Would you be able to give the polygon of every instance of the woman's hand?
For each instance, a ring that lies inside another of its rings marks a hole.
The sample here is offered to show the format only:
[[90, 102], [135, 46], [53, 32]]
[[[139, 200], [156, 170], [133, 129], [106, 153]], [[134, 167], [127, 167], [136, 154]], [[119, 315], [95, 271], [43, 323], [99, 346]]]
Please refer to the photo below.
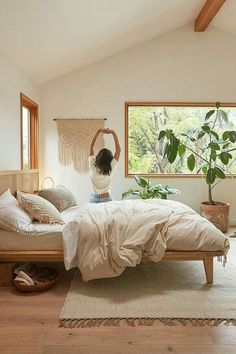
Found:
[[105, 128], [100, 131], [105, 134], [110, 134], [111, 132], [112, 131], [108, 128]]

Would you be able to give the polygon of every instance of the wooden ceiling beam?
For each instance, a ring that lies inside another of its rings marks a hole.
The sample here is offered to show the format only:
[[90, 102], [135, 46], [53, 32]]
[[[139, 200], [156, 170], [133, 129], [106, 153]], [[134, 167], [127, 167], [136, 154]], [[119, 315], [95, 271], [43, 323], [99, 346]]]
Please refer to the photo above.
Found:
[[201, 10], [195, 21], [194, 26], [195, 32], [204, 32], [205, 30], [216, 15], [217, 13], [223, 5], [225, 1], [226, 0], [207, 0], [205, 4]]

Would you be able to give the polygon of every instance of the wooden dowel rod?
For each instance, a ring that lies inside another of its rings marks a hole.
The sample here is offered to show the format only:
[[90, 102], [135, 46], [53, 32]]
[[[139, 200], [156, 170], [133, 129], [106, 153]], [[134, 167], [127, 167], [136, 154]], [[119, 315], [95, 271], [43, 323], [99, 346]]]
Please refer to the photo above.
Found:
[[107, 118], [80, 118], [82, 119], [78, 118], [67, 118], [69, 119], [65, 118], [60, 118], [56, 119], [53, 119], [53, 121], [62, 120], [107, 120]]

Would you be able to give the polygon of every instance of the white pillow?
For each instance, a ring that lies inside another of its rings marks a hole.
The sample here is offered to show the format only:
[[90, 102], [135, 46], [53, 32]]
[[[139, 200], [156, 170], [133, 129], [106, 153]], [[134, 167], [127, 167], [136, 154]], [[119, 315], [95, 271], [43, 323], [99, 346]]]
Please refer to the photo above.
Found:
[[16, 199], [11, 193], [9, 189], [3, 193], [0, 197], [0, 228], [10, 231], [14, 231], [18, 233], [25, 233], [25, 231], [29, 226], [33, 220], [27, 212], [21, 207]]
[[43, 223], [50, 224], [64, 224], [64, 222], [59, 212], [56, 208], [55, 206], [45, 199], [37, 195], [24, 193], [20, 191], [17, 191], [17, 199], [22, 207], [31, 215], [31, 217]]

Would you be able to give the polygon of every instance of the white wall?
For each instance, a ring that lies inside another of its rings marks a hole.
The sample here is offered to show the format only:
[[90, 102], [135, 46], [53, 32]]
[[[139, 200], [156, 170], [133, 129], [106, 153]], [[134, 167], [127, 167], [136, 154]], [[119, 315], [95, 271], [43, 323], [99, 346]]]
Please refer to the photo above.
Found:
[[[60, 78], [41, 87], [41, 170], [42, 176], [49, 175], [53, 177], [57, 183], [63, 183], [75, 193], [79, 201], [83, 202], [88, 200], [90, 191], [88, 175], [81, 175], [74, 171], [72, 167], [64, 167], [59, 165], [57, 155], [57, 135], [54, 117], [108, 117], [107, 126], [117, 130], [123, 149], [118, 169], [114, 179], [112, 192], [115, 199], [120, 199], [121, 193], [134, 184], [132, 179], [124, 178], [124, 101], [133, 101], [236, 101], [235, 58], [236, 60], [235, 39], [229, 35], [213, 28], [204, 33], [194, 33], [192, 28], [183, 28], [160, 37], [143, 45], [124, 52]], [[172, 178], [170, 179], [159, 179], [159, 181], [181, 189], [182, 194], [178, 199], [198, 210], [200, 201], [207, 199], [205, 183], [199, 178]], [[236, 181], [228, 179], [217, 187], [214, 195], [216, 200], [228, 201], [232, 204], [231, 213], [231, 221], [236, 219]]]
[[16, 170], [21, 168], [20, 119], [20, 92], [22, 92], [38, 103], [39, 101], [39, 89], [15, 63], [0, 51], [0, 152], [0, 170]]

